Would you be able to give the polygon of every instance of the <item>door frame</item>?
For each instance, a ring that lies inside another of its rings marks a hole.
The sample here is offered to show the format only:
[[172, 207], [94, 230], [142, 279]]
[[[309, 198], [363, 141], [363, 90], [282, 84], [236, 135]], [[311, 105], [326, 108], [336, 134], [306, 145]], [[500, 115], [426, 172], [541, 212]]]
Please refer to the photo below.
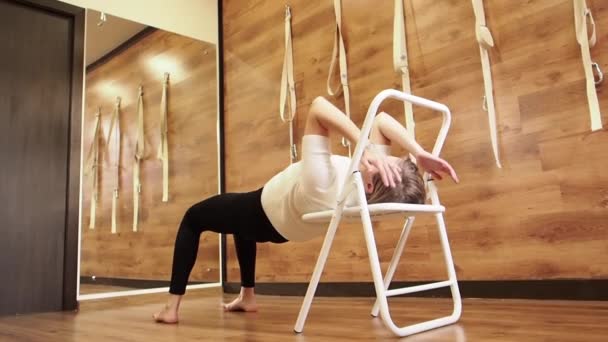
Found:
[[78, 262], [79, 216], [81, 161], [81, 135], [82, 131], [84, 60], [85, 13], [85, 9], [54, 0], [8, 0], [15, 3], [52, 12], [71, 19], [72, 50], [69, 122], [69, 140], [68, 144], [66, 201], [65, 226], [64, 257], [62, 303], [62, 310], [77, 310], [78, 306], [77, 297], [77, 272]]

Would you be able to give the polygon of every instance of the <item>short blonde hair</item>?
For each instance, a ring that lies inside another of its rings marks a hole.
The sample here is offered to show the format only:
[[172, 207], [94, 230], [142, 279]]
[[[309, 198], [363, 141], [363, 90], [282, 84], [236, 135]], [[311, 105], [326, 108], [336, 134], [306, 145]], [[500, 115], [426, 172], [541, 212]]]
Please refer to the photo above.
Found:
[[425, 204], [426, 192], [423, 180], [416, 165], [408, 158], [401, 158], [399, 166], [402, 170], [401, 176], [402, 182], [397, 182], [394, 188], [385, 186], [379, 174], [375, 174], [372, 179], [374, 188], [373, 192], [367, 195], [367, 200], [369, 204], [376, 203], [402, 203]]

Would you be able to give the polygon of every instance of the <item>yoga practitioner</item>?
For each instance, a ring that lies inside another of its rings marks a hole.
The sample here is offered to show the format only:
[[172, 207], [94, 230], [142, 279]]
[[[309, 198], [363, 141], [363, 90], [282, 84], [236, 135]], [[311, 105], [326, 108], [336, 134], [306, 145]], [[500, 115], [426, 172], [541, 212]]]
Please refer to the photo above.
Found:
[[[329, 132], [344, 136], [354, 145], [359, 140], [360, 130], [345, 114], [322, 97], [318, 97], [311, 104], [302, 141], [302, 160], [291, 165], [268, 181], [260, 190], [244, 193], [229, 193], [217, 195], [194, 205], [186, 211], [176, 237], [168, 302], [164, 308], [153, 316], [158, 323], [177, 323], [179, 306], [196, 259], [201, 233], [207, 231], [233, 235], [240, 269], [241, 289], [239, 296], [233, 301], [223, 305], [225, 311], [257, 311], [254, 291], [255, 279], [256, 243], [268, 242], [283, 243], [290, 241], [304, 241], [324, 234], [327, 227], [324, 223], [317, 224], [304, 222], [301, 218], [302, 214], [334, 208], [348, 171], [350, 158], [330, 154]], [[393, 142], [410, 153], [417, 159], [417, 164], [432, 175], [434, 179], [442, 179], [442, 173], [459, 182], [455, 172], [447, 162], [427, 152], [414, 141], [400, 123], [386, 113], [380, 113], [375, 118], [370, 140], [361, 159], [360, 169], [369, 203], [395, 202], [423, 204], [425, 200], [424, 183], [416, 165], [406, 158], [390, 156], [390, 146]], [[347, 200], [346, 206], [357, 206], [354, 193]]]

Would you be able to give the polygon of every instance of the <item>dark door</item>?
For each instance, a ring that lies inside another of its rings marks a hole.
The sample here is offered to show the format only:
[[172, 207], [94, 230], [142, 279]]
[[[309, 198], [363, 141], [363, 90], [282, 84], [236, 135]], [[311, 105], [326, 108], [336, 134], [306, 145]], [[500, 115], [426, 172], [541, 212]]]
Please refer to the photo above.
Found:
[[[73, 267], [66, 262], [66, 248], [74, 248], [70, 229], [73, 185], [80, 176], [71, 167], [74, 129], [80, 132], [80, 117], [73, 121], [73, 107], [74, 78], [74, 61], [75, 16], [56, 10], [48, 0], [34, 3], [11, 0], [0, 0], [0, 43], [2, 47], [0, 60], [0, 315], [46, 311], [58, 311], [66, 308], [65, 289], [74, 286], [63, 279], [67, 268], [71, 272]], [[70, 259], [74, 252], [69, 250]], [[75, 121], [79, 127], [72, 127]], [[80, 102], [80, 94], [75, 94]]]

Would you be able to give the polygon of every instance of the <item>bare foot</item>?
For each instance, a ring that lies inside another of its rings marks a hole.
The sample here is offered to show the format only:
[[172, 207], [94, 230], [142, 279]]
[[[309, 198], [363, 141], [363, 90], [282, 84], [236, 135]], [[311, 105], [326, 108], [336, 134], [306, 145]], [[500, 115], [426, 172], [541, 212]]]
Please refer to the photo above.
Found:
[[239, 296], [230, 303], [222, 305], [224, 309], [224, 311], [229, 312], [257, 312], [258, 308], [255, 298], [251, 299], [245, 299], [241, 296]]
[[166, 306], [164, 309], [159, 312], [153, 315], [154, 320], [158, 323], [170, 324], [174, 324], [178, 323], [178, 318], [177, 311], [173, 310]]

